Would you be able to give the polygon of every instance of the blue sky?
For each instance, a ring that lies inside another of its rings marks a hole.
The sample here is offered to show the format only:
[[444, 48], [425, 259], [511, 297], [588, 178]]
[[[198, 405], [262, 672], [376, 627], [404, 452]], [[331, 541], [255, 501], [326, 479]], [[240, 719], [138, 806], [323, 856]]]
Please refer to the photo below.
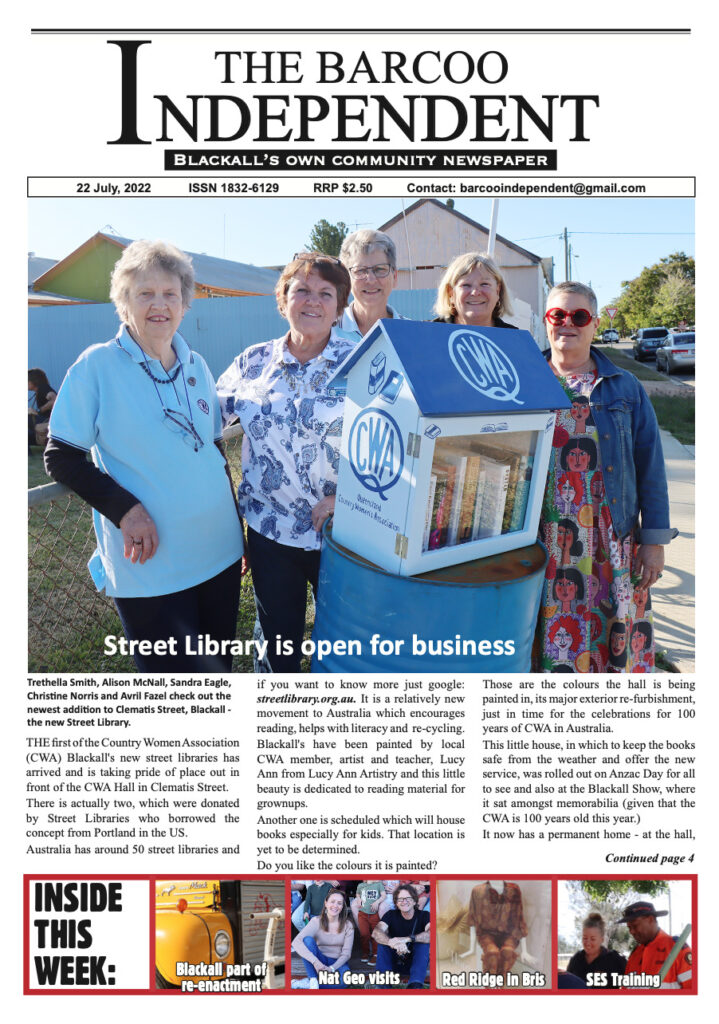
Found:
[[[99, 230], [111, 230], [127, 238], [165, 238], [181, 248], [259, 265], [283, 264], [307, 243], [312, 226], [323, 217], [333, 223], [342, 220], [351, 227], [376, 227], [402, 210], [402, 199], [392, 198], [189, 198], [181, 199], [145, 198], [121, 199], [84, 197], [76, 199], [34, 199], [29, 202], [28, 250], [42, 257], [62, 258]], [[622, 281], [638, 276], [642, 268], [675, 251], [694, 253], [694, 203], [693, 199], [609, 198], [512, 198], [499, 200], [498, 233], [542, 257], [554, 257], [556, 281], [564, 279], [564, 247], [560, 236], [566, 226], [575, 257], [571, 276], [592, 284], [602, 306], [619, 296]], [[487, 226], [490, 222], [491, 200], [457, 197], [455, 209]], [[405, 198], [405, 208], [416, 200]]]

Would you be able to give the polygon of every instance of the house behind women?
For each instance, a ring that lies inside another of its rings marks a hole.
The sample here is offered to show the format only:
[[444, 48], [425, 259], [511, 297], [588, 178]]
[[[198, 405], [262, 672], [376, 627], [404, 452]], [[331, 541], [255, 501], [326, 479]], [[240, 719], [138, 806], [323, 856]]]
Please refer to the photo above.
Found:
[[[447, 266], [459, 253], [488, 250], [489, 229], [451, 206], [432, 198], [422, 198], [377, 228], [389, 235], [395, 244], [398, 258], [398, 289], [419, 289], [436, 288]], [[553, 284], [552, 257], [543, 258], [521, 247], [498, 234], [496, 238], [494, 257], [508, 283], [516, 315], [509, 319], [518, 326], [530, 330], [542, 349], [547, 346], [543, 325], [545, 298]]]

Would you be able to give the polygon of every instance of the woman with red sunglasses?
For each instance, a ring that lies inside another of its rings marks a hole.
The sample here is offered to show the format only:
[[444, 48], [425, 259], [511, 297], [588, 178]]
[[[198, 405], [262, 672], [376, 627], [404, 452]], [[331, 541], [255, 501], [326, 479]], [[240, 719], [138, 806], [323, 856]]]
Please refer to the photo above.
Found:
[[[569, 616], [555, 597], [554, 580], [561, 566], [570, 566], [583, 577], [586, 605], [579, 602], [570, 615], [582, 637], [571, 649], [572, 664], [576, 672], [618, 671], [616, 658], [610, 665], [611, 637], [621, 631], [627, 636], [637, 621], [652, 622], [645, 594], [658, 578], [664, 565], [664, 547], [678, 532], [669, 526], [669, 505], [664, 462], [656, 417], [643, 387], [632, 374], [618, 368], [591, 344], [598, 325], [596, 295], [590, 287], [576, 282], [565, 282], [550, 290], [545, 318], [550, 345], [549, 364], [573, 404], [589, 402], [581, 439], [577, 441], [576, 409], [558, 411], [540, 531], [550, 554], [538, 630], [537, 670], [550, 671], [558, 664], [553, 639], [556, 622]], [[602, 589], [589, 583], [605, 563], [611, 566], [613, 588], [629, 590], [629, 602], [596, 604], [591, 598]], [[558, 482], [568, 468], [580, 479], [585, 502], [568, 512], [557, 505]], [[654, 651], [643, 647], [640, 661], [630, 651], [620, 671], [645, 671], [654, 667]], [[565, 539], [569, 517], [578, 539], [567, 556]], [[611, 526], [597, 537], [598, 502]], [[593, 457], [571, 461], [571, 450], [581, 444]], [[642, 635], [654, 636], [650, 627]]]

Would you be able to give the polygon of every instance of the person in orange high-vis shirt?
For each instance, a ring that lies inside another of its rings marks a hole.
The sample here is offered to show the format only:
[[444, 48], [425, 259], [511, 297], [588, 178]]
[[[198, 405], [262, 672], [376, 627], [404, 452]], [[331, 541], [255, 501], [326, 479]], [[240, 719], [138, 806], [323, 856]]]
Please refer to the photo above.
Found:
[[[657, 911], [652, 903], [641, 901], [628, 905], [618, 923], [626, 923], [631, 934], [637, 943], [627, 962], [625, 975], [636, 974], [659, 975], [677, 940], [658, 927], [657, 917], [666, 915], [668, 911]], [[664, 989], [692, 989], [692, 956], [690, 948], [685, 944], [669, 968], [660, 987]]]

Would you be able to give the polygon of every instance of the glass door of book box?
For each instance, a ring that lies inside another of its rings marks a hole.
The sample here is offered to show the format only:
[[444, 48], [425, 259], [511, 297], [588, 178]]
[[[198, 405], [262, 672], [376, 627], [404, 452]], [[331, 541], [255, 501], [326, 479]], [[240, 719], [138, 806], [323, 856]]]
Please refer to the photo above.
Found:
[[458, 436], [436, 439], [430, 481], [422, 551], [429, 551], [523, 530], [528, 506], [537, 437], [537, 430], [498, 434]]

